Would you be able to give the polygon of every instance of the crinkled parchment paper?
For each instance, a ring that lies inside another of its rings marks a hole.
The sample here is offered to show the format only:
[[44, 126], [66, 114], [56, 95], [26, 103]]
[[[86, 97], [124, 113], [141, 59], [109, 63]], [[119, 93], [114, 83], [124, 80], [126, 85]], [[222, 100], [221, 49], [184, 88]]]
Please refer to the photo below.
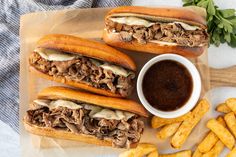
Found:
[[[116, 156], [123, 149], [118, 149], [106, 147], [100, 147], [93, 145], [78, 142], [41, 137], [35, 135], [31, 135], [25, 131], [22, 123], [22, 119], [31, 101], [36, 98], [37, 93], [42, 89], [48, 86], [59, 85], [60, 84], [42, 79], [29, 73], [28, 64], [28, 56], [33, 50], [38, 39], [47, 34], [57, 33], [74, 35], [95, 40], [101, 41], [101, 37], [104, 24], [103, 20], [105, 15], [110, 9], [108, 8], [105, 9], [100, 8], [96, 9], [85, 9], [69, 10], [53, 11], [33, 13], [22, 16], [20, 24], [20, 43], [21, 41], [20, 57], [20, 129], [22, 156], [25, 157], [32, 157], [30, 156], [39, 157], [64, 157], [93, 156]], [[155, 138], [156, 129], [150, 129], [150, 119], [146, 121], [146, 126], [144, 134], [142, 137], [141, 142], [147, 142], [156, 144], [158, 146], [158, 150], [162, 153], [177, 151], [171, 148], [168, 140], [162, 141]], [[197, 59], [192, 60], [199, 70], [202, 77], [202, 97], [209, 89], [209, 72], [207, 60], [207, 52]], [[202, 137], [207, 130], [204, 126], [205, 122], [211, 114], [210, 112], [193, 131], [182, 149], [192, 149], [197, 142], [199, 142], [199, 138]], [[139, 53], [130, 51], [120, 50], [131, 56], [135, 61], [139, 71], [148, 60], [155, 56], [154, 54]], [[137, 97], [136, 90], [131, 97], [133, 99], [139, 101]]]

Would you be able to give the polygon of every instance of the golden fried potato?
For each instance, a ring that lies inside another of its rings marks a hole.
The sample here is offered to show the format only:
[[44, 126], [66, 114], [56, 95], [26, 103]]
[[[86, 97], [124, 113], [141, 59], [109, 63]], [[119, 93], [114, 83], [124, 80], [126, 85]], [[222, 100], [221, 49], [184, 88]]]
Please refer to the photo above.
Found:
[[161, 127], [165, 125], [174, 123], [181, 122], [187, 118], [190, 117], [191, 113], [192, 112], [189, 112], [184, 115], [176, 118], [164, 118], [153, 116], [151, 122], [152, 129], [153, 128], [157, 128]]
[[147, 155], [147, 157], [158, 157], [159, 155], [157, 150], [155, 151], [154, 151]]
[[233, 136], [229, 131], [229, 130], [224, 127], [224, 126], [214, 119], [212, 119], [207, 122], [207, 126], [211, 131], [215, 133], [220, 140], [230, 149], [232, 149], [235, 143], [235, 140]]
[[226, 103], [229, 108], [236, 114], [236, 98], [230, 98], [226, 100]]
[[157, 151], [157, 149], [155, 145], [147, 143], [141, 143], [136, 147], [138, 148], [134, 148], [126, 151], [120, 154], [119, 157], [142, 157], [154, 151]]
[[[198, 148], [201, 153], [205, 153], [211, 150], [212, 147], [216, 144], [219, 139], [211, 130], [198, 146]], [[217, 120], [217, 121], [225, 127], [226, 125], [224, 119], [222, 117], [218, 117]]]
[[157, 138], [161, 139], [165, 139], [171, 136], [176, 132], [179, 127], [181, 123], [182, 122], [177, 122], [179, 123], [175, 123], [166, 125], [158, 131], [156, 135], [157, 137]]
[[184, 143], [194, 127], [195, 127], [204, 115], [209, 109], [210, 104], [206, 101], [208, 100], [202, 99], [193, 110], [191, 116], [183, 121], [182, 123], [175, 134], [174, 135], [171, 140], [171, 143], [172, 147], [177, 148], [181, 148], [181, 147]]
[[123, 152], [118, 156], [121, 157], [135, 157], [135, 150], [133, 149], [129, 149], [131, 150], [128, 150], [124, 152]]
[[198, 150], [200, 149], [196, 149], [192, 156], [193, 157], [202, 157], [202, 153]]
[[208, 152], [202, 155], [202, 157], [215, 157], [219, 156], [221, 152], [222, 152], [224, 148], [224, 144], [219, 140], [212, 149]]
[[227, 155], [226, 157], [236, 157], [236, 147], [234, 147]]
[[233, 112], [229, 112], [231, 113], [226, 114], [224, 117], [225, 120], [227, 125], [231, 132], [234, 136], [235, 138], [236, 136], [236, 118]]
[[190, 151], [192, 150], [184, 150], [186, 151], [182, 151], [170, 154], [160, 154], [159, 157], [191, 157], [192, 152]]
[[228, 113], [232, 111], [226, 104], [227, 103], [223, 103], [219, 104], [216, 108], [216, 111], [224, 113]]

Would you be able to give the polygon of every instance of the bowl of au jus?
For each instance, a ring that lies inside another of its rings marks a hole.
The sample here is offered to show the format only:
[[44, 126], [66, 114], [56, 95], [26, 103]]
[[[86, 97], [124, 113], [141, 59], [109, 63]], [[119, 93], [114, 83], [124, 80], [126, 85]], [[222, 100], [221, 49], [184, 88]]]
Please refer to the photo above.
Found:
[[201, 90], [201, 80], [200, 75], [197, 69], [191, 61], [186, 58], [179, 55], [173, 54], [164, 54], [155, 57], [150, 60], [144, 65], [139, 74], [137, 82], [137, 88], [138, 96], [141, 102], [148, 111], [154, 115], [159, 117], [166, 118], [175, 118], [185, 114], [191, 110], [196, 104], [200, 96]]

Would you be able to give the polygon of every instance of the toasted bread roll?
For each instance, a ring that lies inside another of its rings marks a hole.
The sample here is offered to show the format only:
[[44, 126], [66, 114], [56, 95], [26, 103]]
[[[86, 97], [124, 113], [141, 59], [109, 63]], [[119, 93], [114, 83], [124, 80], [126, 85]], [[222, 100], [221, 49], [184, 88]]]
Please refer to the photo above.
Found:
[[103, 34], [103, 39], [107, 44], [121, 48], [152, 53], [158, 54], [169, 53], [174, 53], [189, 57], [196, 57], [200, 55], [204, 52], [208, 45], [208, 37], [206, 24], [206, 20], [195, 12], [188, 9], [180, 8], [153, 8], [133, 6], [127, 6], [125, 7], [120, 7], [113, 9], [109, 12], [105, 18], [105, 28]]
[[81, 88], [88, 91], [103, 95], [117, 97], [127, 97], [131, 93], [133, 86], [133, 82], [135, 75], [136, 65], [130, 57], [123, 53], [104, 44], [73, 36], [69, 35], [57, 34], [51, 34], [43, 37], [37, 42], [37, 46], [29, 58], [30, 70], [38, 76], [50, 80], [66, 84], [75, 87]]
[[108, 97], [95, 95], [74, 90], [64, 87], [48, 87], [40, 92], [37, 99], [32, 102], [23, 120], [24, 124], [26, 130], [33, 134], [55, 138], [79, 141], [94, 144], [106, 146], [112, 146], [122, 148], [131, 148], [136, 147], [140, 139], [144, 129], [144, 123], [141, 119], [141, 117], [147, 117], [148, 115], [145, 109], [139, 104], [133, 101], [129, 100]]

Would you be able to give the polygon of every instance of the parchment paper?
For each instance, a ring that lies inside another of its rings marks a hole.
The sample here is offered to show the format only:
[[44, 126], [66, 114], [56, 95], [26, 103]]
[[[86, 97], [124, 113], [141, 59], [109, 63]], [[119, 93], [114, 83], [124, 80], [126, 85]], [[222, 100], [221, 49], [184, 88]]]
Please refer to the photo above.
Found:
[[[69, 10], [53, 11], [34, 13], [21, 16], [20, 31], [20, 40], [21, 44], [20, 65], [20, 129], [22, 156], [25, 157], [51, 157], [58, 156], [56, 157], [93, 156], [117, 156], [119, 152], [123, 151], [123, 149], [118, 149], [107, 147], [100, 147], [93, 145], [78, 142], [41, 137], [35, 135], [31, 135], [25, 131], [22, 123], [22, 119], [31, 101], [35, 99], [38, 92], [42, 89], [48, 86], [59, 85], [63, 85], [42, 79], [29, 73], [28, 64], [28, 56], [34, 49], [37, 40], [47, 34], [57, 33], [64, 34], [69, 34], [91, 39], [96, 40], [101, 42], [101, 36], [104, 25], [103, 19], [109, 8], [104, 9], [98, 8], [96, 9], [85, 9]], [[165, 153], [179, 151], [171, 148], [168, 140], [163, 141], [159, 140], [155, 137], [156, 129], [150, 129], [150, 118], [146, 122], [146, 128], [140, 142], [147, 142], [156, 144], [160, 153]], [[190, 59], [197, 66], [202, 78], [202, 98], [209, 89], [210, 85], [209, 72], [207, 60], [207, 53], [205, 53], [197, 59]], [[181, 150], [186, 149], [192, 149], [194, 146], [204, 134], [207, 130], [204, 125], [211, 113], [204, 117], [204, 118], [198, 126], [193, 131]], [[154, 54], [140, 53], [130, 51], [120, 50], [126, 53], [134, 59], [137, 65], [139, 71], [146, 62], [155, 56]], [[134, 93], [130, 98], [139, 102], [136, 91]]]

